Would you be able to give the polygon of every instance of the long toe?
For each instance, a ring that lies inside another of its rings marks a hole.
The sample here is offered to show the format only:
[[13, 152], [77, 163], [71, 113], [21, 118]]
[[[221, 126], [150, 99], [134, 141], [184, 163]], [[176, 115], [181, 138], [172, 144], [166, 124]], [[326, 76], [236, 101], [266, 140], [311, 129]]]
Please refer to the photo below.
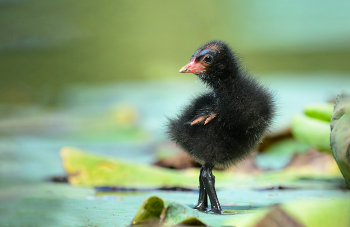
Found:
[[200, 211], [206, 211], [208, 207], [208, 206], [203, 203], [200, 203], [196, 205], [193, 209], [196, 209]]
[[223, 214], [223, 210], [220, 208], [221, 209], [214, 208], [210, 209], [211, 214], [212, 213], [219, 214]]

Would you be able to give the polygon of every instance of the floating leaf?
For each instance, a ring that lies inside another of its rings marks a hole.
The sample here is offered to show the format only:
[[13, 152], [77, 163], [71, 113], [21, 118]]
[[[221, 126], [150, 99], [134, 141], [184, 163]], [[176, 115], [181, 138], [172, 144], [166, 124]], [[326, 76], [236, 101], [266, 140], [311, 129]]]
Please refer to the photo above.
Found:
[[[207, 226], [203, 222], [198, 219], [198, 211], [194, 210], [187, 206], [176, 202], [166, 202], [161, 199], [154, 196], [147, 199], [140, 207], [137, 213], [131, 223], [131, 225], [142, 224], [152, 225], [153, 226], [161, 224], [164, 226], [184, 225], [188, 226], [190, 225], [201, 226]], [[168, 204], [169, 205], [165, 208], [164, 204]]]
[[153, 196], [154, 197], [149, 197], [140, 207], [137, 213], [131, 223], [131, 225], [148, 223], [149, 224], [159, 224], [160, 218], [160, 216], [164, 208], [164, 204], [163, 200], [157, 197]]
[[349, 216], [350, 210], [350, 199], [341, 199], [323, 200], [309, 199], [307, 200], [301, 200], [294, 202], [290, 202], [282, 205], [276, 211], [276, 206], [267, 211], [251, 216], [246, 215], [238, 218], [236, 217], [232, 217], [224, 222], [225, 226], [255, 227], [286, 226], [297, 226], [320, 227], [330, 227], [328, 226], [346, 227], [350, 226], [350, 220]]
[[93, 186], [109, 186], [132, 187], [146, 187], [146, 188], [167, 186], [172, 187], [177, 186], [181, 187], [186, 186], [197, 187], [198, 177], [198, 173], [184, 172], [152, 166], [139, 164], [130, 163], [106, 156], [98, 155], [91, 153], [85, 152], [76, 148], [68, 147], [63, 147], [60, 152], [64, 167], [68, 175], [68, 180], [72, 185]]
[[299, 201], [283, 205], [282, 208], [292, 215], [304, 225], [310, 227], [327, 227], [331, 226], [342, 227], [346, 227], [350, 226], [350, 220], [349, 216], [350, 212], [350, 199], [333, 199], [330, 200]]
[[331, 153], [329, 140], [330, 132], [330, 126], [327, 122], [302, 115], [295, 115], [292, 122], [292, 132], [295, 138], [308, 144], [322, 151], [325, 151]]
[[[148, 188], [173, 187], [178, 187], [197, 188], [198, 186], [199, 169], [191, 169], [184, 171], [168, 169], [144, 164], [137, 164], [120, 160], [110, 157], [91, 153], [80, 150], [77, 148], [63, 147], [60, 152], [64, 168], [67, 173], [69, 182], [73, 185], [90, 186], [94, 187], [99, 186], [108, 186]], [[217, 178], [216, 182], [217, 188], [234, 186], [237, 179], [233, 174], [217, 171], [212, 171]]]
[[202, 223], [200, 224], [206, 226], [206, 225], [195, 217], [193, 216], [198, 216], [198, 211], [194, 210], [189, 207], [179, 203], [175, 202], [171, 202], [167, 208], [166, 207], [163, 223], [165, 225], [174, 225], [179, 223], [184, 224], [190, 225], [190, 223]]
[[207, 226], [206, 224], [201, 221], [198, 218], [192, 217], [189, 218], [177, 224], [177, 226], [197, 226], [195, 227], [203, 226]]
[[319, 104], [310, 104], [306, 106], [305, 105], [304, 111], [306, 115], [312, 118], [322, 120], [330, 123], [334, 108], [334, 104], [328, 103], [321, 103]]
[[304, 227], [299, 222], [292, 217], [277, 205], [276, 204], [265, 216], [265, 217], [260, 220], [254, 227], [269, 227], [274, 226], [293, 227]]
[[[64, 167], [67, 173], [69, 183], [75, 186], [88, 186], [92, 187], [103, 186], [147, 189], [148, 188], [173, 187], [177, 187], [198, 188], [199, 169], [191, 169], [184, 171], [168, 169], [147, 165], [130, 163], [106, 156], [98, 155], [80, 150], [76, 148], [68, 147], [63, 147], [60, 152]], [[299, 178], [324, 178], [337, 176], [339, 175], [325, 171], [300, 168], [295, 169], [285, 172], [272, 172], [256, 175], [245, 175], [235, 174], [217, 171], [212, 171], [216, 178], [216, 189], [229, 188], [250, 188], [269, 187], [279, 185], [282, 180], [286, 186], [292, 187], [297, 186], [297, 187], [310, 186], [298, 181]], [[312, 187], [319, 187], [319, 184], [312, 183]], [[326, 185], [321, 184], [323, 188]], [[332, 187], [332, 184], [326, 184]]]

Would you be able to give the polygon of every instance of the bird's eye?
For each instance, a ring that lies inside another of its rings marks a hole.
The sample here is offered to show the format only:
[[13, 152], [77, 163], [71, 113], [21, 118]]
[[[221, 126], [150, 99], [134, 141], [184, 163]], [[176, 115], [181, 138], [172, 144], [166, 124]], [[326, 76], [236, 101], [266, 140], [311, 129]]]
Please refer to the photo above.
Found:
[[211, 55], [207, 55], [203, 58], [203, 62], [208, 63], [206, 64], [210, 64], [213, 60], [213, 57]]

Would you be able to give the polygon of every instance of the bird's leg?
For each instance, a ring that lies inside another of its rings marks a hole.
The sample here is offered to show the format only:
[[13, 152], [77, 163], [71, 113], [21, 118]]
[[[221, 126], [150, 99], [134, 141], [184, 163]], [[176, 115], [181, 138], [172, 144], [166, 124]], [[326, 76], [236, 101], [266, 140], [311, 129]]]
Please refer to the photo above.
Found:
[[205, 190], [209, 197], [211, 205], [211, 210], [212, 212], [221, 214], [222, 209], [218, 200], [215, 188], [215, 177], [212, 173], [212, 170], [214, 166], [210, 164], [204, 164], [203, 167], [204, 169], [202, 175], [201, 173], [201, 178], [203, 182]]
[[202, 180], [202, 176], [204, 169], [203, 165], [200, 171], [199, 182], [199, 195], [198, 204], [193, 208], [199, 210], [204, 211], [206, 210], [208, 206], [208, 202], [207, 193], [204, 187], [203, 181]]
[[205, 116], [201, 116], [197, 118], [190, 123], [192, 125], [199, 123], [205, 120], [204, 125], [210, 122], [210, 121], [216, 117], [217, 113], [211, 112], [213, 113], [209, 113], [211, 114]]

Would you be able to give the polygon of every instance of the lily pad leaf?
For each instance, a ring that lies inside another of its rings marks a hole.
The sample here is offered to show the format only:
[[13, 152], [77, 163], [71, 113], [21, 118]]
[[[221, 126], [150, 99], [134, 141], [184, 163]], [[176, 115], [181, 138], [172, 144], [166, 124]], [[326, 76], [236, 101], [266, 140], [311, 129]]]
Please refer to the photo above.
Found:
[[275, 205], [265, 216], [265, 217], [260, 220], [254, 227], [267, 227], [272, 225], [276, 226], [293, 227], [304, 227], [304, 225], [300, 224], [297, 220], [284, 211], [279, 205]]
[[346, 227], [350, 226], [350, 220], [349, 216], [350, 210], [350, 201], [347, 197], [342, 199], [320, 200], [308, 201], [304, 201], [300, 200], [282, 205], [283, 209], [298, 220], [302, 225], [310, 227], [326, 227], [333, 226], [342, 227]]
[[[84, 151], [77, 148], [69, 147], [63, 147], [60, 152], [64, 168], [68, 176], [68, 182], [75, 186], [102, 187], [110, 187], [117, 186], [115, 187], [135, 188], [146, 189], [168, 187], [198, 188], [198, 182], [199, 170], [195, 169], [190, 169], [185, 171], [169, 169], [143, 164], [138, 164], [106, 156]], [[216, 183], [218, 188], [232, 185], [233, 174], [216, 171], [214, 174], [218, 179]]]
[[171, 202], [166, 209], [164, 215], [163, 224], [166, 225], [170, 225], [170, 226], [181, 223], [181, 224], [185, 224], [190, 225], [194, 223], [206, 226], [203, 222], [196, 218], [197, 216], [198, 218], [198, 211], [191, 208], [182, 204], [175, 202]]
[[349, 212], [350, 212], [350, 199], [333, 199], [331, 200], [299, 200], [275, 206], [267, 211], [251, 216], [246, 215], [239, 218], [233, 217], [225, 221], [223, 225], [232, 226], [240, 226], [245, 227], [252, 226], [256, 227], [285, 226], [297, 226], [320, 227], [336, 226], [339, 227], [346, 227], [350, 226]]
[[137, 213], [131, 223], [131, 225], [144, 224], [159, 224], [161, 214], [164, 208], [164, 204], [163, 200], [158, 197], [154, 196], [153, 197], [149, 197], [140, 207]]
[[148, 165], [137, 164], [120, 160], [110, 157], [83, 151], [76, 148], [68, 147], [63, 147], [60, 152], [64, 168], [67, 173], [69, 183], [76, 186], [80, 185], [93, 187], [102, 186], [136, 187], [147, 188], [157, 188], [165, 186], [172, 187], [197, 187], [198, 173], [193, 173], [162, 168]]
[[179, 226], [198, 226], [196, 227], [203, 226], [207, 226], [206, 224], [201, 221], [197, 218], [193, 217], [190, 217], [176, 225]]
[[[194, 210], [189, 207], [179, 203], [170, 201], [166, 202], [160, 198], [155, 196], [152, 196], [147, 199], [140, 207], [137, 213], [131, 223], [131, 225], [136, 225], [140, 224], [150, 226], [160, 226], [158, 225], [167, 226], [175, 226], [173, 225], [182, 226], [207, 226], [205, 223], [198, 219], [198, 211]], [[168, 204], [166, 208], [164, 204]]]
[[332, 117], [334, 108], [334, 104], [328, 103], [322, 103], [318, 104], [310, 104], [306, 106], [305, 106], [304, 110], [305, 114], [306, 115], [312, 118], [328, 122], [330, 122]]
[[328, 122], [327, 122], [302, 115], [295, 115], [292, 122], [292, 133], [295, 138], [306, 143], [307, 144], [312, 146], [316, 148], [321, 151], [325, 151], [331, 153], [329, 138], [330, 134], [330, 126]]

